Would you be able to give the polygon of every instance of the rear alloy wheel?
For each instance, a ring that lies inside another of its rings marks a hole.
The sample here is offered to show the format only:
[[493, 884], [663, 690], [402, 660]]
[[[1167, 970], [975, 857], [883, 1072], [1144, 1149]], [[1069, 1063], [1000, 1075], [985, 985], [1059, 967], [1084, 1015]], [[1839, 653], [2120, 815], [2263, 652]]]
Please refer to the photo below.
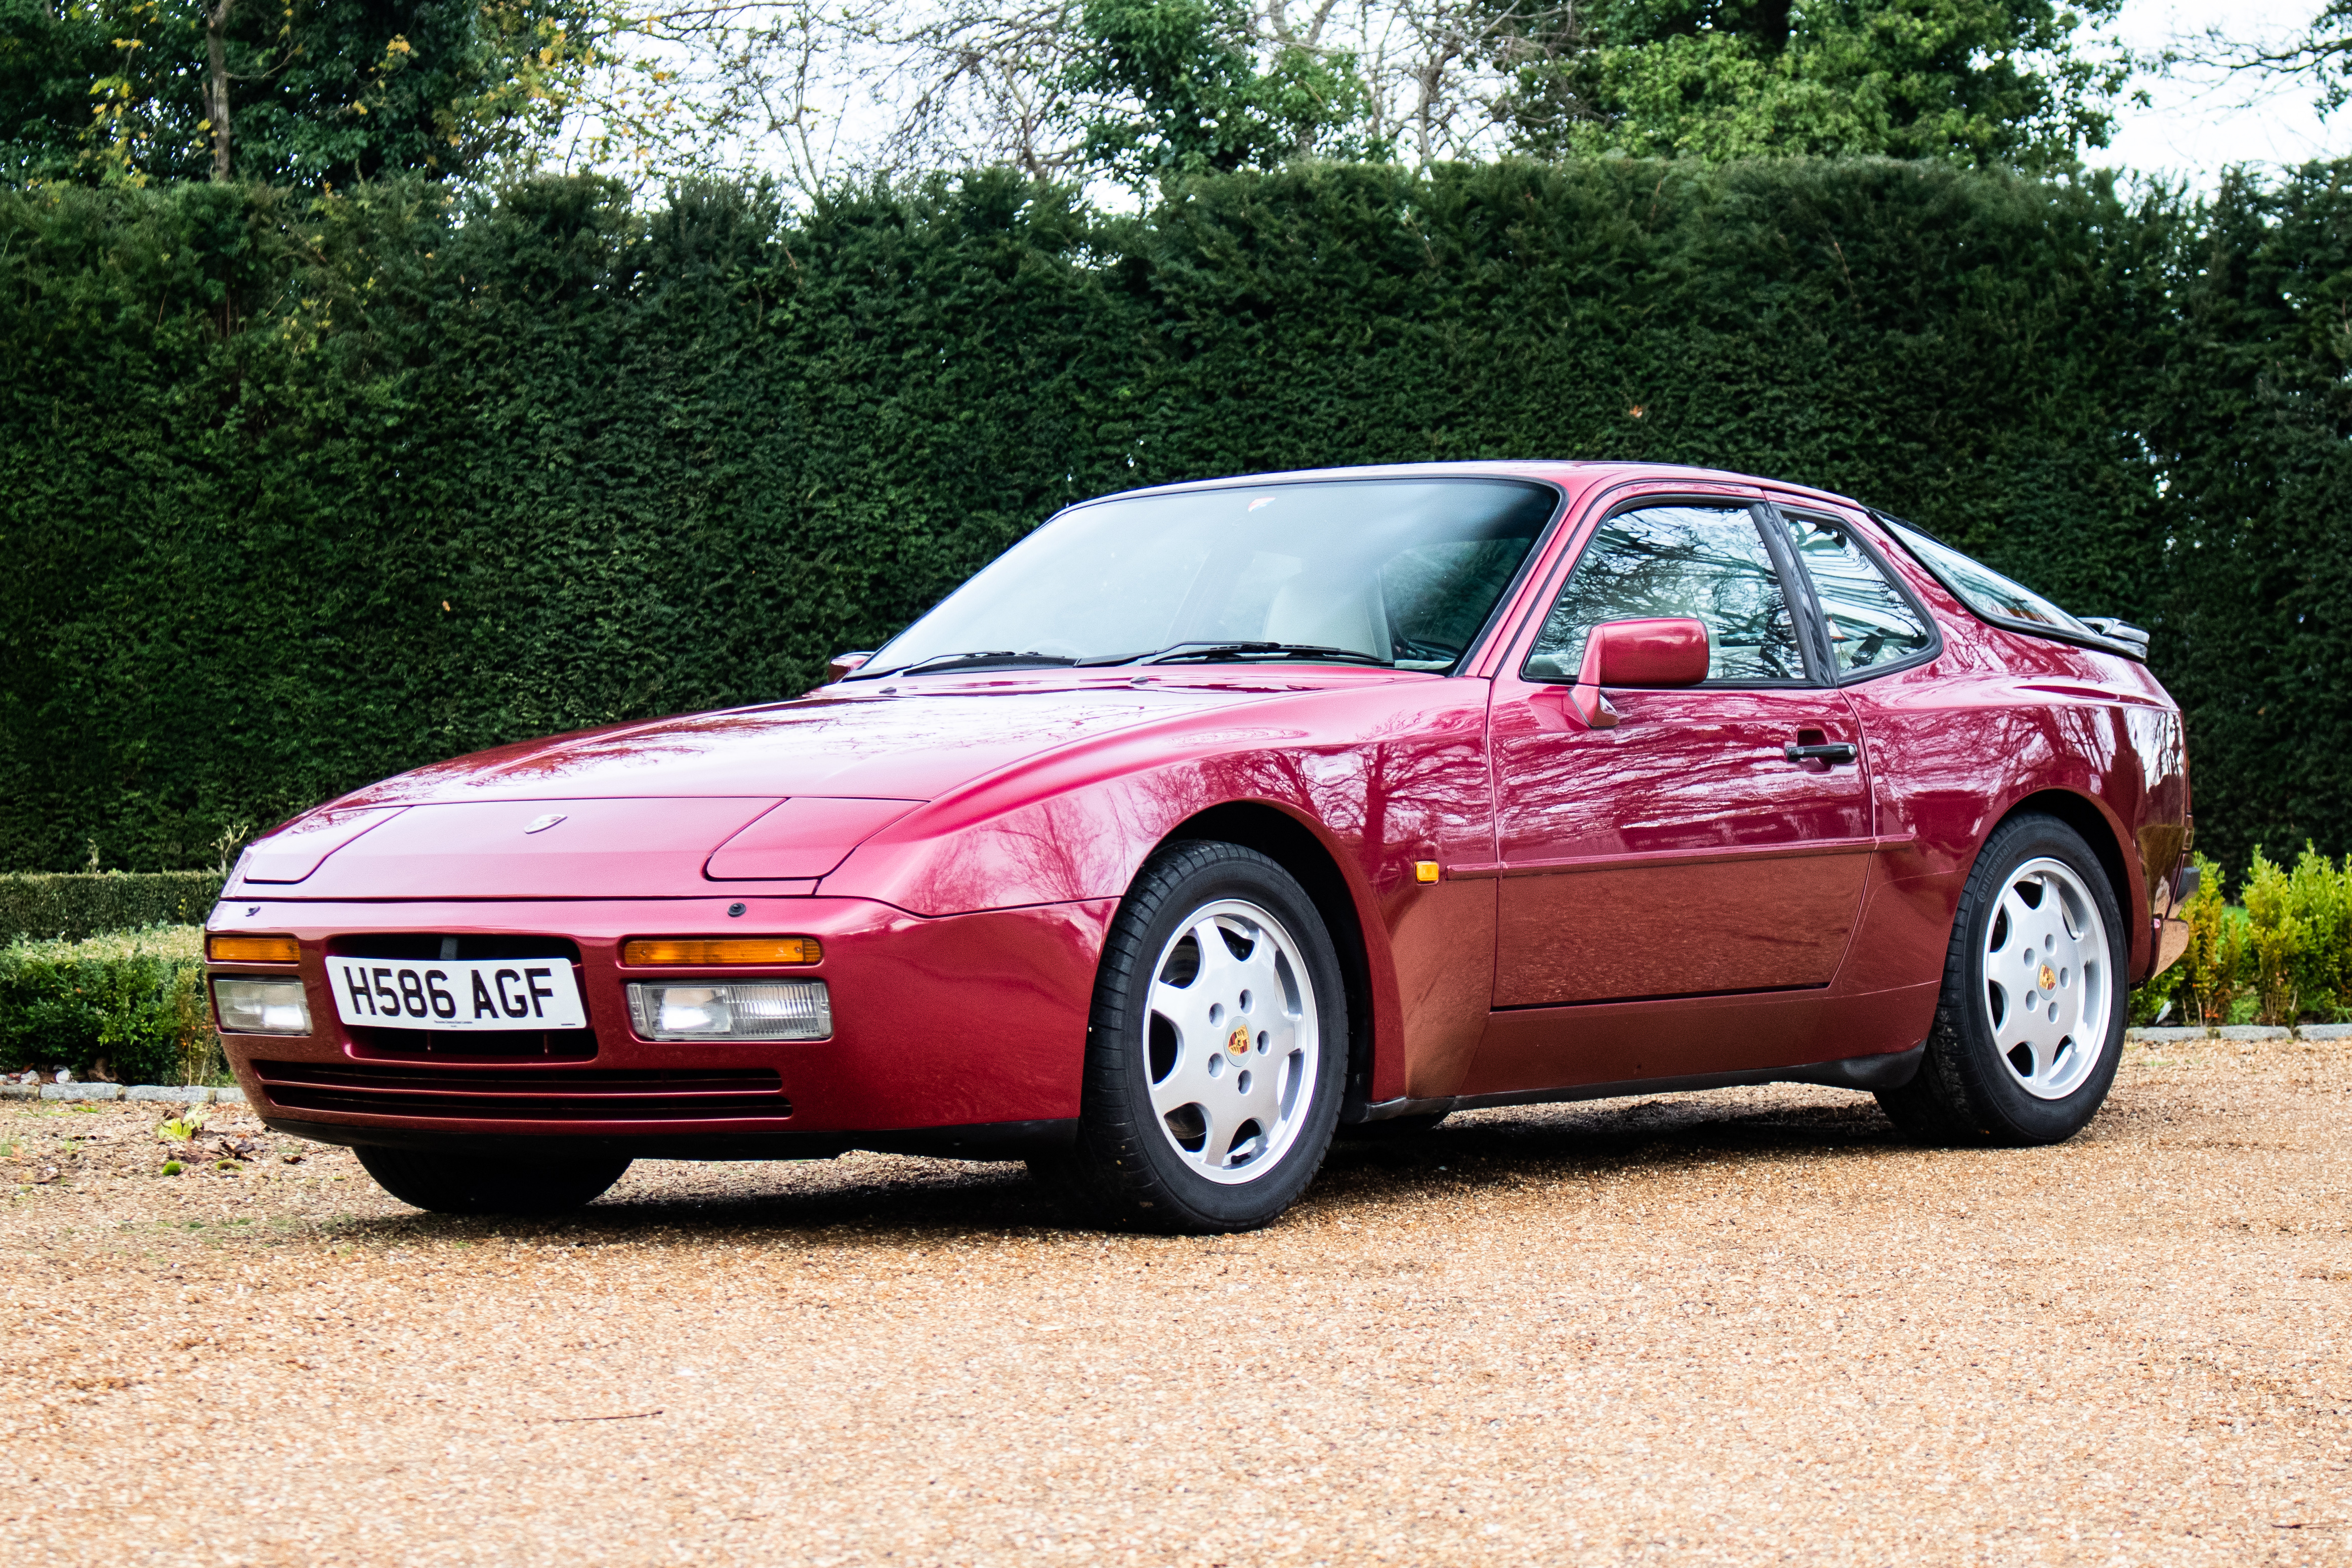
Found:
[[2005, 823], [1988, 842], [1962, 894], [1934, 1028], [1918, 1076], [1905, 1087], [1878, 1094], [1883, 1105], [1904, 1131], [1933, 1141], [2026, 1145], [2062, 1142], [2088, 1124], [2108, 1092], [2119, 1060], [2126, 1016], [2128, 954], [2116, 896], [2090, 849], [2071, 827], [2050, 818], [2028, 815]]
[[1222, 1233], [1265, 1225], [1294, 1203], [1317, 1171], [1332, 1137], [1347, 1063], [1347, 1010], [1336, 951], [1313, 903], [1288, 872], [1258, 852], [1228, 843], [1182, 842], [1160, 853], [1137, 879], [1107, 940], [1090, 1025], [1078, 1143], [1068, 1157], [1046, 1166], [1097, 1219], [1118, 1226], [1190, 1233]]
[[467, 1215], [532, 1215], [560, 1213], [583, 1207], [605, 1192], [626, 1172], [632, 1161], [625, 1157], [564, 1158], [522, 1161], [362, 1145], [354, 1150], [362, 1165], [387, 1193], [411, 1206], [435, 1212]]

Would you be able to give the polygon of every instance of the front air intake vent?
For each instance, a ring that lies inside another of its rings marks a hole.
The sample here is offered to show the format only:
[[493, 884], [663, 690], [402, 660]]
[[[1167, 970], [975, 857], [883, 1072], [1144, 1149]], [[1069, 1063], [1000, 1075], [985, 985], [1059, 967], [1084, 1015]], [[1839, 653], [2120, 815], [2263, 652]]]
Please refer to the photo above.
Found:
[[599, 1049], [593, 1030], [441, 1030], [383, 1028], [345, 1024], [352, 1057], [362, 1060], [520, 1063], [550, 1061], [592, 1061]]
[[544, 1068], [509, 1071], [457, 1065], [355, 1062], [336, 1064], [262, 1061], [252, 1063], [268, 1099], [281, 1108], [415, 1119], [579, 1123], [781, 1120], [793, 1114], [777, 1071], [759, 1069], [625, 1070]]

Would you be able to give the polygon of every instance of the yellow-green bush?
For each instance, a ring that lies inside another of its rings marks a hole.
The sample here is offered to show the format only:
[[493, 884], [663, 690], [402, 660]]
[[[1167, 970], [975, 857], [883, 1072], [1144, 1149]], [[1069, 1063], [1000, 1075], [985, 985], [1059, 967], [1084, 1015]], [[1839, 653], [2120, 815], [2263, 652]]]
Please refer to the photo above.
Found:
[[2256, 846], [2236, 905], [2230, 902], [2221, 868], [2200, 854], [2203, 880], [2184, 911], [2189, 925], [2189, 944], [2180, 960], [2139, 992], [2134, 1006], [2135, 1021], [2215, 1026], [2249, 1021], [2272, 1025], [2334, 1021], [2352, 1015], [2352, 855], [2339, 863], [2307, 845], [2291, 872], [2273, 862]]
[[222, 1076], [221, 1059], [205, 994], [202, 931], [195, 926], [157, 926], [71, 941], [20, 940], [0, 949], [0, 1070], [65, 1064], [80, 1076], [109, 1076], [129, 1082], [209, 1083]]

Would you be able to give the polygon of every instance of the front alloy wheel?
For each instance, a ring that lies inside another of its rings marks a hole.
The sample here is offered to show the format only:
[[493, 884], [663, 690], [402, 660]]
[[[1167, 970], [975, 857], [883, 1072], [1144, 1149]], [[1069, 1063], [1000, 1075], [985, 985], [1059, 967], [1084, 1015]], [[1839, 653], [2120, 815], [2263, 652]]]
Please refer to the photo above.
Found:
[[1305, 1124], [1321, 1050], [1315, 997], [1297, 943], [1271, 912], [1245, 899], [1224, 899], [1204, 906], [1167, 941], [1155, 966], [1141, 1033], [1151, 1099], [1161, 1132], [1189, 1169], [1223, 1185], [1246, 1182], [1282, 1159]]
[[1090, 1027], [1078, 1145], [1069, 1159], [1047, 1166], [1089, 1210], [1109, 1224], [1207, 1234], [1255, 1228], [1280, 1215], [1312, 1179], [1332, 1136], [1346, 1065], [1346, 1010], [1336, 951], [1314, 905], [1296, 879], [1268, 857], [1235, 844], [1189, 841], [1170, 847], [1147, 866], [1124, 902], [1106, 945]]

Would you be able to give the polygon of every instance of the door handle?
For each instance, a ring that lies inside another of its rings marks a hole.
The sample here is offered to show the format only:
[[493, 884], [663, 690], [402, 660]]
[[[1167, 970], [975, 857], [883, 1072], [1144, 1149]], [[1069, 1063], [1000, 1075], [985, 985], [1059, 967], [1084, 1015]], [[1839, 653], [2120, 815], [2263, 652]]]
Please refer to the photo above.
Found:
[[1802, 745], [1792, 742], [1784, 744], [1784, 755], [1791, 763], [1816, 760], [1831, 765], [1853, 764], [1858, 761], [1858, 747], [1852, 743], [1837, 742], [1822, 744]]

